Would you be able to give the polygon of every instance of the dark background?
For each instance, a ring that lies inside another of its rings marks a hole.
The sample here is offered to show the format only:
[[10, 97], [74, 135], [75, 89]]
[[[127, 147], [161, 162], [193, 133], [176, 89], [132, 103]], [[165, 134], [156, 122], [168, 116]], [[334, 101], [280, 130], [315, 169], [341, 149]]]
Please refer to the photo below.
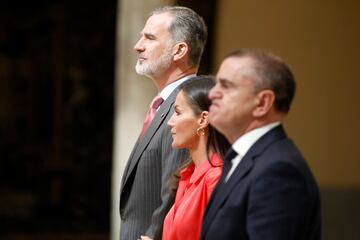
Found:
[[80, 0], [74, 1], [2, 1], [0, 5], [0, 92], [1, 96], [0, 115], [0, 238], [4, 237], [50, 233], [62, 234], [99, 233], [109, 234], [110, 192], [110, 178], [113, 131], [113, 105], [115, 26], [116, 1], [90, 1]]

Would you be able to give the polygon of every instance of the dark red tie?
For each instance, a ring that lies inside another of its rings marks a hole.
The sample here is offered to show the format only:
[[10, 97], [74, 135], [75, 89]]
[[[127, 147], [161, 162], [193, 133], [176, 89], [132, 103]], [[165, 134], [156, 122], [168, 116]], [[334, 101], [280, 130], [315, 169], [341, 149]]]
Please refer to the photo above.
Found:
[[162, 97], [160, 96], [156, 96], [152, 101], [150, 105], [150, 107], [147, 113], [146, 117], [144, 121], [142, 130], [140, 136], [143, 137], [152, 121], [155, 115], [158, 108], [163, 102], [164, 101]]

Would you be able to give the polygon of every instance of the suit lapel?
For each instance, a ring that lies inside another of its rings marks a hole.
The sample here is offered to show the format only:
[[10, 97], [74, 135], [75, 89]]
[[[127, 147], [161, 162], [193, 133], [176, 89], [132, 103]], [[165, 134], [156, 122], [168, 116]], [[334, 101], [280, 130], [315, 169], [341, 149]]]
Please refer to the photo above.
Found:
[[127, 169], [124, 173], [126, 174], [125, 179], [125, 181], [123, 181], [123, 186], [124, 186], [126, 182], [134, 168], [137, 164], [142, 154], [150, 142], [154, 135], [168, 115], [175, 100], [178, 91], [174, 90], [171, 94], [161, 106], [150, 125], [147, 131], [143, 137], [143, 139], [138, 139], [135, 150], [134, 150], [129, 159], [129, 163]]
[[277, 141], [287, 137], [281, 125], [271, 130], [263, 136], [250, 148], [248, 152], [243, 158], [231, 176], [226, 183], [219, 182], [214, 192], [208, 205], [203, 224], [204, 232], [207, 228], [216, 215], [217, 211], [224, 203], [227, 199], [229, 195], [232, 191], [234, 187], [236, 187], [238, 182], [242, 180], [251, 170], [256, 160], [256, 157], [262, 154], [268, 146]]
[[[216, 188], [215, 192], [216, 193], [212, 195], [211, 200], [208, 205], [208, 210], [206, 213], [206, 217], [204, 220], [204, 230], [207, 227], [214, 217], [216, 215], [217, 211], [224, 202], [228, 197], [232, 190], [236, 185], [249, 171], [252, 167], [253, 166], [253, 162], [252, 157], [247, 154], [242, 160], [226, 183], [222, 182], [219, 182]], [[224, 175], [221, 179], [225, 179]]]

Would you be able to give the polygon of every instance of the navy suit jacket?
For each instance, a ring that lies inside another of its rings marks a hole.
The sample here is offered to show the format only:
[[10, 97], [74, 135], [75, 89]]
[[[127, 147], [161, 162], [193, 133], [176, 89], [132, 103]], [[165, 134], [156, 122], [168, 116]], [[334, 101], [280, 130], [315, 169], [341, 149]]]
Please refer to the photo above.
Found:
[[321, 227], [320, 212], [320, 203], [318, 187], [303, 157], [291, 140], [286, 135], [281, 124], [264, 135], [250, 148], [226, 183], [222, 181], [218, 183], [210, 200], [205, 213], [202, 226], [201, 240], [220, 240], [235, 239], [244, 240], [248, 239], [255, 240], [319, 240]]

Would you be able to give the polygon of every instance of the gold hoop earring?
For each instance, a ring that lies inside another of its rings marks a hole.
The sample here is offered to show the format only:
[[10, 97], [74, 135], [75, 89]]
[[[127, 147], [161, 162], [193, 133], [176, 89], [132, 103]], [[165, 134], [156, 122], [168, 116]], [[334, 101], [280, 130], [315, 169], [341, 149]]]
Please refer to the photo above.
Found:
[[196, 131], [197, 135], [200, 136], [204, 136], [205, 134], [205, 130], [202, 128], [198, 128]]

